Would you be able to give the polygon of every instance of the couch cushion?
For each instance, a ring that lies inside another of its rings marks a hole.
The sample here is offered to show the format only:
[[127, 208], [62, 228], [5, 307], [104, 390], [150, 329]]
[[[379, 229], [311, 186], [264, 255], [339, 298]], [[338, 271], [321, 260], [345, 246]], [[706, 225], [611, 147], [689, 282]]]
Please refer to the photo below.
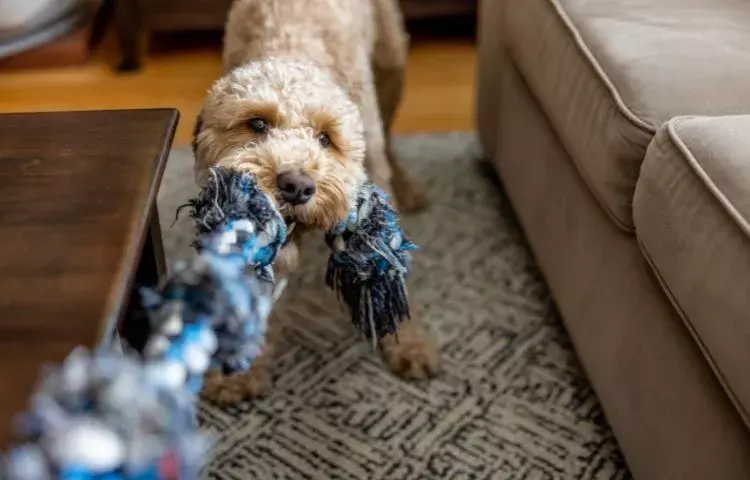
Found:
[[646, 148], [657, 127], [676, 115], [718, 115], [750, 112], [750, 0], [507, 0], [506, 22], [508, 47], [511, 57], [548, 117], [592, 191], [613, 220], [623, 229], [632, 231], [632, 195]]
[[746, 421], [750, 418], [750, 377], [746, 371], [750, 361], [750, 115], [722, 117], [677, 117], [660, 128], [648, 149], [634, 197], [634, 218], [637, 237], [645, 254], [674, 304], [680, 313]]

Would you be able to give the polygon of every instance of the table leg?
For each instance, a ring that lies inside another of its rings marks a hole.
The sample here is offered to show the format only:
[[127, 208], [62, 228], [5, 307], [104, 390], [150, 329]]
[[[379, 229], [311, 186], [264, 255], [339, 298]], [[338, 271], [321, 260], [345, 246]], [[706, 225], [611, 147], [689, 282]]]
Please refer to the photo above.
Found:
[[150, 327], [147, 315], [141, 304], [139, 287], [155, 287], [165, 278], [167, 271], [158, 211], [155, 205], [152, 213], [149, 228], [146, 236], [133, 288], [131, 292], [128, 307], [119, 331], [121, 340], [138, 351], [142, 350], [150, 334]]
[[164, 278], [167, 272], [165, 252], [164, 252], [162, 235], [158, 210], [155, 205], [151, 214], [150, 223], [143, 249], [136, 279], [140, 285], [155, 286]]

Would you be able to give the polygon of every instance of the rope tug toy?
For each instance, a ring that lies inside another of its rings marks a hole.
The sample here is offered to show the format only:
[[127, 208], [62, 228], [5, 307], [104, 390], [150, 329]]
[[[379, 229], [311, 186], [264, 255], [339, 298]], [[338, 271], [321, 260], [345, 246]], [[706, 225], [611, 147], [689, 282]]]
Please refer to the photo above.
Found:
[[[203, 377], [211, 367], [228, 372], [247, 370], [262, 349], [268, 315], [284, 284], [274, 282], [272, 263], [287, 240], [287, 226], [268, 196], [259, 189], [251, 175], [215, 167], [210, 181], [188, 205], [198, 231], [196, 259], [177, 263], [168, 279], [156, 289], [142, 289], [142, 298], [149, 317], [150, 335], [142, 353], [126, 347], [123, 353], [107, 344], [92, 352], [77, 347], [59, 367], [47, 369], [31, 399], [29, 411], [20, 416], [17, 428], [21, 444], [4, 454], [0, 468], [0, 480], [197, 480], [211, 441], [198, 430], [195, 408]], [[384, 193], [371, 183], [363, 186], [346, 222], [326, 234], [326, 241], [332, 250], [325, 281], [347, 305], [356, 326], [372, 341], [395, 331], [399, 323], [409, 316], [405, 285], [414, 244], [406, 238]]]
[[398, 325], [410, 315], [405, 282], [411, 266], [410, 251], [416, 249], [416, 245], [407, 238], [398, 223], [398, 216], [388, 202], [386, 194], [371, 182], [361, 187], [355, 207], [351, 209], [347, 221], [326, 234], [326, 242], [332, 251], [326, 274], [326, 284], [337, 292], [338, 296], [346, 303], [352, 316], [352, 321], [372, 343], [388, 334], [395, 334]]

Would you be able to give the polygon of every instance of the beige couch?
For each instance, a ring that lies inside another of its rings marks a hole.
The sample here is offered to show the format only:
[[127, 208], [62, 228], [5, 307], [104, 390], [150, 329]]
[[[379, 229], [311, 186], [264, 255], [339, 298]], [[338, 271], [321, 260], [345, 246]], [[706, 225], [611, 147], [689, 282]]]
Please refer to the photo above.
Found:
[[554, 295], [581, 360], [636, 479], [692, 479], [701, 480], [750, 479], [750, 276], [750, 114], [750, 78], [750, 0], [482, 0], [480, 7], [480, 43], [478, 119], [483, 149], [496, 167]]

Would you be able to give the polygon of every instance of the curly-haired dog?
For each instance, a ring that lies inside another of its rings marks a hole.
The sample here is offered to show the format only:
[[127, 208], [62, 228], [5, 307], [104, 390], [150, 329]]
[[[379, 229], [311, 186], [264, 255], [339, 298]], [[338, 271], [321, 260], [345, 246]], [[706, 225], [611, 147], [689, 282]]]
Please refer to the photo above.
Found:
[[[401, 211], [416, 210], [425, 204], [424, 196], [390, 154], [387, 131], [400, 100], [407, 44], [402, 18], [395, 0], [236, 0], [231, 9], [224, 39], [225, 75], [213, 85], [200, 113], [195, 130], [196, 178], [202, 183], [208, 167], [218, 164], [254, 172], [260, 186], [272, 196], [290, 225], [294, 224], [292, 240], [281, 252], [275, 266], [279, 275], [286, 275], [296, 267], [300, 237], [309, 230], [326, 230], [345, 219], [357, 188], [369, 175], [380, 187], [392, 192]], [[416, 317], [400, 326], [397, 337], [388, 337], [381, 341], [381, 350], [391, 370], [407, 378], [424, 378], [437, 372], [438, 352]], [[226, 376], [217, 372], [207, 379], [204, 396], [224, 405], [262, 394], [270, 384], [268, 369], [280, 322], [271, 315], [266, 351], [248, 373]]]

